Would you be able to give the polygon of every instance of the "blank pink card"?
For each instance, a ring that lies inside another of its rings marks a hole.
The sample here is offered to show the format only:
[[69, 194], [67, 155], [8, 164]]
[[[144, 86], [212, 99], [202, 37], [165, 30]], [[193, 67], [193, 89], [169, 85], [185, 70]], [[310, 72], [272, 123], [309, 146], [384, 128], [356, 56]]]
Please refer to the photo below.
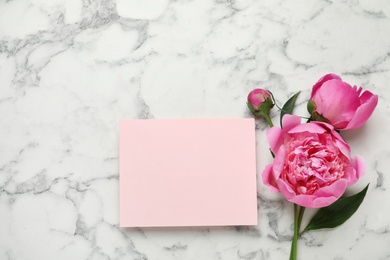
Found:
[[193, 226], [255, 225], [257, 225], [257, 214], [255, 140], [255, 130], [254, 119], [170, 119], [166, 120], [125, 120], [120, 122], [120, 227]]

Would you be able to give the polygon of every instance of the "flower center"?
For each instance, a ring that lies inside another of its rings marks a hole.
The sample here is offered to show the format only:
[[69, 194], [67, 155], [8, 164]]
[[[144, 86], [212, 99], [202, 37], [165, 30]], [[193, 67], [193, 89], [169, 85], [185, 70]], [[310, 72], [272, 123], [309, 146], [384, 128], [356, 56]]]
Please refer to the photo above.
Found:
[[337, 148], [331, 135], [327, 133], [321, 134], [315, 134], [306, 132], [296, 133], [286, 135], [284, 141], [287, 153], [282, 173], [281, 178], [285, 180], [297, 194], [306, 194], [310, 195], [322, 187], [330, 185], [344, 176], [346, 169], [350, 164], [348, 158]]

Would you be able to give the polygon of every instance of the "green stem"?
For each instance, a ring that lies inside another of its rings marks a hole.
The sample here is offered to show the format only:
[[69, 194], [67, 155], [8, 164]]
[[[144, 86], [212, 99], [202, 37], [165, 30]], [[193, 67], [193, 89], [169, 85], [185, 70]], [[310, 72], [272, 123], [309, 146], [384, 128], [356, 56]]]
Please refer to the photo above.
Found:
[[292, 242], [290, 257], [290, 260], [296, 260], [297, 258], [297, 242], [299, 230], [299, 222], [298, 205], [294, 204], [294, 234]]
[[263, 114], [264, 117], [270, 127], [273, 127], [274, 126], [272, 121], [269, 115], [270, 114]]
[[[301, 206], [299, 211], [298, 220], [298, 231], [300, 230], [302, 219], [305, 211], [305, 207], [303, 207]], [[298, 236], [299, 238], [301, 235], [301, 233], [299, 233]]]

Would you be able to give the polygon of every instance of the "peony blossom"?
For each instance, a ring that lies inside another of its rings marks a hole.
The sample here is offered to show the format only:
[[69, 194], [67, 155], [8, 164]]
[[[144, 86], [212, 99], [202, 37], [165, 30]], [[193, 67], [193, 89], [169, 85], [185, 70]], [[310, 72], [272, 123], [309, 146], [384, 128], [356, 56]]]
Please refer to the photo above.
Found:
[[354, 129], [359, 127], [366, 122], [373, 112], [378, 102], [378, 96], [368, 91], [363, 92], [361, 87], [352, 87], [341, 79], [338, 75], [332, 74], [328, 74], [323, 77], [313, 86], [310, 100], [308, 104], [308, 109], [314, 120], [327, 122], [334, 126], [337, 130], [343, 130]]
[[275, 156], [273, 164], [266, 166], [262, 176], [264, 183], [270, 186], [272, 191], [280, 191], [286, 199], [303, 207], [316, 208], [328, 206], [340, 198], [348, 186], [356, 182], [364, 171], [364, 163], [361, 157], [351, 158], [350, 153], [350, 147], [334, 129], [332, 125], [322, 122], [313, 122], [301, 124], [301, 119], [293, 115], [285, 115], [283, 118], [283, 129], [276, 127], [272, 127], [267, 134], [271, 150]]
[[272, 102], [271, 96], [269, 92], [263, 89], [258, 88], [251, 91], [248, 96], [247, 101], [248, 107], [255, 116], [263, 116], [268, 115], [268, 114], [270, 110], [274, 105], [273, 100]]

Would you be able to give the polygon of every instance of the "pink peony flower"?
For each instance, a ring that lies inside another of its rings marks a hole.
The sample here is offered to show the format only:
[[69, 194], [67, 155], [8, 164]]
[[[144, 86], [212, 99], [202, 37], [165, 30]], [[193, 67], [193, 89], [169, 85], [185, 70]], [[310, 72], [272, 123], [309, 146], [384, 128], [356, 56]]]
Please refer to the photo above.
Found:
[[313, 122], [301, 124], [299, 117], [292, 115], [285, 115], [283, 118], [283, 129], [276, 127], [271, 128], [267, 134], [271, 150], [275, 154], [274, 162], [266, 167], [262, 175], [263, 181], [266, 185], [269, 185], [272, 191], [280, 191], [286, 199], [303, 207], [316, 208], [328, 206], [338, 199], [344, 192], [348, 186], [356, 182], [363, 173], [365, 167], [362, 157], [351, 158], [349, 146], [330, 124], [319, 122]]
[[310, 100], [308, 104], [308, 109], [314, 120], [321, 121], [325, 121], [333, 125], [336, 129], [343, 130], [354, 129], [359, 127], [366, 122], [373, 112], [378, 102], [378, 96], [368, 91], [363, 92], [361, 87], [352, 87], [347, 83], [342, 81], [338, 75], [332, 74], [328, 74], [323, 77], [313, 86]]

